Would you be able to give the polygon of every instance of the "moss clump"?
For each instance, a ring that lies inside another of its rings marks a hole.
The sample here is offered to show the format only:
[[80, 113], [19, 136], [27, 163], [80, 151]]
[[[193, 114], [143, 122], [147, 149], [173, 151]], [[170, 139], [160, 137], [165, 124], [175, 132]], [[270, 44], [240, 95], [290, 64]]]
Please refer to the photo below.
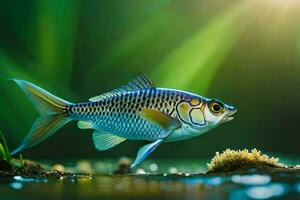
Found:
[[15, 159], [11, 159], [10, 162], [0, 158], [0, 177], [11, 177], [19, 175], [21, 176], [28, 177], [54, 177], [69, 176], [70, 174], [66, 172], [56, 171], [58, 170], [47, 171], [38, 163], [29, 160], [25, 160], [21, 161], [24, 163], [20, 164], [22, 162], [19, 160]]
[[252, 149], [250, 153], [247, 149], [235, 151], [235, 150], [226, 149], [223, 153], [216, 152], [216, 154], [208, 165], [208, 172], [228, 172], [253, 168], [264, 169], [269, 167], [278, 168], [287, 168], [287, 166], [278, 162], [279, 158], [270, 157], [272, 158], [270, 158], [256, 149]]

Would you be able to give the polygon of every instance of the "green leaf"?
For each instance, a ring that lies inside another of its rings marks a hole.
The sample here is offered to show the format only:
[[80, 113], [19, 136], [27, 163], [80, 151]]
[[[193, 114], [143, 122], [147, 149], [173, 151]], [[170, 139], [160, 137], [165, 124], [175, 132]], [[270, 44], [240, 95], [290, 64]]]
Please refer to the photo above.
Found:
[[5, 151], [3, 146], [0, 142], [0, 152], [1, 156], [0, 154], [1, 158], [5, 159]]
[[0, 130], [0, 139], [1, 139], [3, 144], [1, 144], [2, 148], [2, 150], [1, 150], [4, 156], [4, 159], [10, 162], [11, 158], [7, 143], [4, 137], [4, 136]]

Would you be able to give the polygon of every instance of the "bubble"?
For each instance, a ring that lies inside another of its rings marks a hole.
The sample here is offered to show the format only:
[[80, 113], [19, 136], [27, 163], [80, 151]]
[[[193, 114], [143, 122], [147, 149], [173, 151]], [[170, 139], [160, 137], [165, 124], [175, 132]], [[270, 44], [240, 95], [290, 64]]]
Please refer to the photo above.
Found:
[[175, 174], [178, 172], [177, 168], [173, 167], [170, 167], [168, 171], [170, 172], [168, 173]]
[[59, 164], [55, 164], [52, 168], [54, 169], [52, 170], [60, 171], [61, 172], [65, 171], [65, 169], [63, 165]]
[[158, 167], [157, 164], [153, 163], [149, 165], [149, 169], [152, 171], [157, 171]]
[[139, 168], [136, 170], [136, 174], [146, 174], [146, 171], [145, 173], [144, 169]]
[[93, 173], [93, 168], [91, 164], [88, 160], [82, 160], [78, 162], [76, 166], [77, 170], [82, 173], [86, 173], [89, 174]]

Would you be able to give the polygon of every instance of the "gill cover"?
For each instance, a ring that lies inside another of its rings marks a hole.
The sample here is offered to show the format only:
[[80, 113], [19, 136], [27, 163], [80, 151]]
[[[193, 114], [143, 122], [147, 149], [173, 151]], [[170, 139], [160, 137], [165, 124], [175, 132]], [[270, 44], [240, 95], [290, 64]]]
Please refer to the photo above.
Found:
[[177, 106], [177, 112], [179, 117], [181, 121], [187, 124], [194, 126], [201, 126], [205, 125], [205, 118], [201, 109], [201, 105], [200, 101], [198, 104], [197, 101], [194, 99], [192, 99], [191, 102], [184, 102], [186, 101], [180, 102]]

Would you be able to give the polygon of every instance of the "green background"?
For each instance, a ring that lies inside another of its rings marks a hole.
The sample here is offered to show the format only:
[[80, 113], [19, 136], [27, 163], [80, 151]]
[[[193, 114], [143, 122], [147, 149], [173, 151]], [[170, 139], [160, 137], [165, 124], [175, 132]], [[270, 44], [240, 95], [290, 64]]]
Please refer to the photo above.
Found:
[[[181, 89], [208, 97], [216, 97], [239, 109], [235, 119], [199, 137], [185, 141], [164, 144], [153, 153], [152, 158], [207, 158], [226, 148], [258, 148], [262, 150], [292, 155], [300, 154], [300, 133], [299, 129], [300, 109], [300, 2], [293, 0], [196, 0], [187, 1], [171, 0], [130, 0], [124, 1], [108, 0], [104, 1], [96, 0], [51, 0], [5, 1], [1, 0], [0, 8], [0, 128], [6, 136], [11, 149], [20, 144], [38, 114], [17, 86], [13, 83], [4, 80], [8, 78], [18, 78], [28, 80], [71, 102], [82, 102], [93, 96], [106, 92], [125, 83], [142, 71], [146, 74], [160, 87]], [[25, 157], [48, 158], [71, 158], [88, 157], [92, 158], [129, 156], [134, 157], [139, 147], [146, 143], [139, 141], [128, 141], [106, 152], [98, 152], [92, 144], [91, 131], [77, 129], [75, 122], [67, 125], [46, 141], [35, 147], [25, 151]]]

